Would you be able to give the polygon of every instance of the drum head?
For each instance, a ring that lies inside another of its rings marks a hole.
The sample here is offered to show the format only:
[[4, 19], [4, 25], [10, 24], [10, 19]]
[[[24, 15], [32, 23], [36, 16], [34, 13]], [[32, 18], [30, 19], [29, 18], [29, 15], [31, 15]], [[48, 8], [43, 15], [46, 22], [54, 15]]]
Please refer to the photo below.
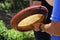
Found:
[[35, 14], [30, 16], [29, 16], [25, 18], [18, 23], [18, 27], [22, 27], [30, 25], [34, 23], [39, 20], [42, 20], [42, 17], [45, 17], [41, 14]]
[[19, 12], [13, 17], [12, 18], [10, 22], [11, 26], [15, 29], [19, 30], [20, 31], [28, 31], [33, 29], [32, 25], [38, 21], [41, 23], [42, 21], [46, 19], [47, 13], [48, 13], [46, 8], [40, 5], [36, 6], [38, 5], [34, 6], [28, 7], [24, 9]]

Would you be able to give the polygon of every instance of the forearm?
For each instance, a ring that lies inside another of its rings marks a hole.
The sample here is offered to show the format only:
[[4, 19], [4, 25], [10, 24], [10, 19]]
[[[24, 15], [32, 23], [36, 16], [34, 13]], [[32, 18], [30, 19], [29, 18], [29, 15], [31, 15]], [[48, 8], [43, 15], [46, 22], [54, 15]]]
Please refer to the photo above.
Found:
[[51, 22], [50, 24], [42, 25], [42, 27], [41, 28], [46, 32], [53, 35], [60, 36], [60, 30], [59, 32], [60, 28], [60, 25], [59, 27], [60, 23], [60, 22]]

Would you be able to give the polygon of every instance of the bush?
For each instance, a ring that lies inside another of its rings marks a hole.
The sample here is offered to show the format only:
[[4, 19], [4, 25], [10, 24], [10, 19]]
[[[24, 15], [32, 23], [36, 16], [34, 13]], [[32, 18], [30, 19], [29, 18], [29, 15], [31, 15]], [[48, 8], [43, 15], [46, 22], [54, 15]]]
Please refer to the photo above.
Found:
[[24, 32], [20, 32], [16, 30], [12, 29], [8, 30], [5, 26], [2, 20], [0, 20], [0, 40], [35, 40], [35, 38], [33, 32], [33, 31]]

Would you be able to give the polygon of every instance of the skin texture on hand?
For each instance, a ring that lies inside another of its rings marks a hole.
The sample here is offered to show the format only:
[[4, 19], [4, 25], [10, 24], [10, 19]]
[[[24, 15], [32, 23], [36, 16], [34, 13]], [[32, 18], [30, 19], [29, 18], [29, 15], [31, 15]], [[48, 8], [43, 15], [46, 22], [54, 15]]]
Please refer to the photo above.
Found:
[[40, 31], [40, 25], [42, 24], [42, 20], [40, 20], [38, 21], [31, 26], [33, 26], [33, 30], [36, 31]]
[[60, 36], [60, 30], [59, 32], [60, 28], [60, 22], [56, 22], [52, 21], [52, 22], [48, 24], [42, 25], [41, 29], [42, 29], [46, 32], [52, 35], [59, 36]]

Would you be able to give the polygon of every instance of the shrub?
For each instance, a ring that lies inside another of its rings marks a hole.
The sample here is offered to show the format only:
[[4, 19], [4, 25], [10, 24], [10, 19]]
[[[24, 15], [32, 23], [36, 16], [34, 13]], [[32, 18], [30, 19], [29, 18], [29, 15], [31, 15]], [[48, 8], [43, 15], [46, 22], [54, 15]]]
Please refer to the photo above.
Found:
[[2, 20], [0, 20], [0, 40], [35, 40], [35, 38], [33, 32], [33, 31], [24, 32], [20, 32], [16, 30], [12, 29], [8, 30], [5, 26]]

